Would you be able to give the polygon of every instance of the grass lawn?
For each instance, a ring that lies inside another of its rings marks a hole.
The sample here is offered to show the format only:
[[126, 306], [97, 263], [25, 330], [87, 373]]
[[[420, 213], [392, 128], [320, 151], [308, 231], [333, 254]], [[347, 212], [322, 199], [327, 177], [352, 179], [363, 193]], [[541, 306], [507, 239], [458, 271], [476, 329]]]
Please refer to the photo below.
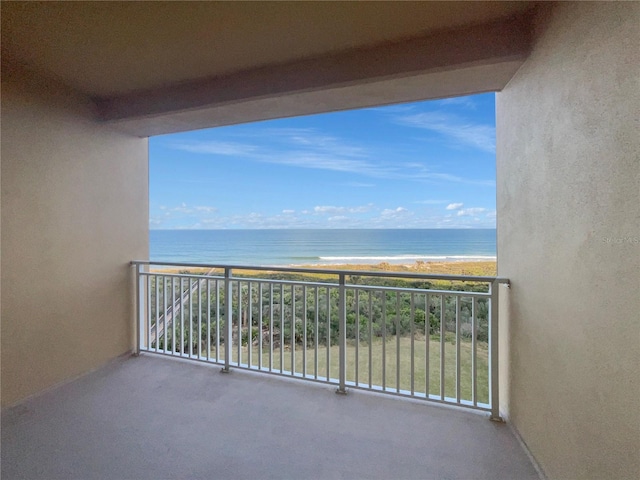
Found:
[[[362, 386], [384, 386], [394, 392], [398, 389], [411, 391], [411, 338], [392, 336], [384, 342], [379, 338], [374, 339], [370, 349], [368, 343], [362, 342], [357, 346], [352, 340], [347, 346], [347, 381], [357, 382]], [[438, 339], [426, 342], [424, 336], [416, 336], [413, 341], [414, 357], [413, 367], [414, 377], [413, 391], [423, 394], [426, 390], [426, 372], [428, 367], [429, 375], [429, 394], [440, 395], [440, 343]], [[339, 354], [338, 345], [333, 345], [329, 348], [319, 344], [317, 352], [312, 348], [305, 350], [300, 346], [296, 348], [294, 357], [296, 374], [305, 373], [309, 377], [327, 378], [327, 357], [330, 378], [338, 378]], [[472, 345], [470, 341], [460, 341], [460, 395], [463, 400], [472, 400]], [[488, 377], [488, 356], [487, 343], [477, 341], [477, 399], [479, 403], [488, 403], [489, 396]], [[270, 362], [269, 345], [263, 345], [262, 362], [261, 366], [268, 369], [270, 364], [274, 371], [292, 372], [292, 355], [289, 346], [285, 345], [282, 352], [279, 346], [274, 347]], [[454, 341], [445, 341], [444, 370], [445, 397], [456, 397], [456, 346]], [[257, 368], [259, 358], [257, 346], [252, 346], [251, 365]], [[244, 345], [241, 349], [241, 363], [248, 364], [248, 348]], [[235, 363], [238, 359], [238, 349], [235, 345], [231, 357]], [[219, 359], [224, 360], [224, 345], [220, 346]], [[426, 346], [430, 352], [428, 366], [426, 361]], [[215, 358], [215, 345], [211, 345], [211, 356]], [[371, 355], [371, 370], [369, 370], [369, 355]], [[358, 366], [356, 379], [356, 352]], [[306, 362], [306, 369], [303, 373], [303, 367]]]

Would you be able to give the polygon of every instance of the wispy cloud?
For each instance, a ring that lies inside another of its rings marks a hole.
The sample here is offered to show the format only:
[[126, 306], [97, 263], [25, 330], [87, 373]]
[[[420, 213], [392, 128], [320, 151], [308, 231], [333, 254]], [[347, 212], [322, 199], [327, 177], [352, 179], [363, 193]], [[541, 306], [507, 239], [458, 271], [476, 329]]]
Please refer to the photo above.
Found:
[[[254, 130], [243, 135], [237, 134], [231, 135], [236, 141], [211, 140], [187, 141], [169, 144], [170, 148], [193, 153], [218, 156], [228, 156], [249, 161], [281, 165], [297, 168], [312, 169], [348, 173], [371, 178], [435, 182], [446, 182], [472, 184], [482, 186], [493, 186], [494, 182], [464, 178], [450, 173], [434, 171], [420, 162], [398, 162], [379, 158], [381, 153], [370, 152], [368, 148], [309, 128], [269, 128], [262, 130]], [[425, 113], [411, 116], [400, 117], [402, 122], [423, 128], [426, 123], [419, 120]], [[357, 188], [374, 187], [373, 183], [353, 181], [343, 185]]]
[[367, 205], [351, 207], [339, 206], [315, 206], [313, 210], [315, 213], [324, 214], [330, 214], [332, 215], [348, 213], [352, 214], [359, 213], [365, 213], [369, 211], [374, 207], [371, 203]]
[[326, 170], [350, 173], [380, 178], [392, 174], [392, 169], [366, 160], [361, 160], [325, 154], [320, 152], [294, 151], [275, 155], [263, 156], [258, 160], [263, 162], [304, 168]]
[[451, 204], [447, 205], [446, 210], [455, 210], [459, 209], [463, 207], [463, 203], [449, 203]]
[[394, 209], [384, 209], [380, 212], [380, 216], [384, 218], [393, 218], [404, 217], [408, 215], [413, 215], [410, 211], [403, 207], [398, 207]]
[[337, 186], [353, 188], [371, 188], [376, 186], [377, 185], [373, 183], [353, 182], [346, 182], [344, 183], [336, 184]]
[[458, 210], [457, 215], [460, 216], [475, 216], [480, 214], [486, 212], [486, 208], [477, 207], [473, 207], [475, 208], [470, 208]]
[[427, 112], [397, 117], [396, 121], [403, 125], [432, 131], [444, 136], [457, 143], [491, 153], [495, 153], [495, 128], [491, 126], [471, 122], [453, 114], [436, 111], [432, 112]]
[[483, 208], [466, 209], [463, 215], [450, 214], [424, 216], [402, 206], [381, 208], [370, 204], [359, 206], [319, 206], [298, 211], [287, 209], [275, 214], [261, 213], [256, 211], [240, 214], [221, 215], [217, 210], [214, 215], [204, 211], [198, 211], [193, 207], [180, 205], [166, 210], [172, 212], [186, 208], [192, 211], [190, 215], [179, 217], [150, 216], [149, 228], [212, 229], [247, 228], [253, 229], [296, 228], [446, 228], [469, 228], [476, 227], [495, 228], [495, 210], [487, 210]]
[[462, 106], [469, 109], [476, 109], [477, 105], [470, 97], [466, 96], [447, 98], [435, 101], [434, 103], [439, 106], [456, 105]]
[[410, 111], [415, 111], [416, 106], [412, 105], [407, 105], [400, 104], [396, 105], [385, 106], [375, 107], [371, 107], [362, 110], [367, 111], [378, 112], [386, 114], [391, 114], [406, 113]]
[[172, 144], [171, 148], [188, 152], [205, 154], [229, 156], [246, 156], [255, 153], [259, 147], [249, 144], [214, 141], [198, 141], [196, 142], [183, 142]]

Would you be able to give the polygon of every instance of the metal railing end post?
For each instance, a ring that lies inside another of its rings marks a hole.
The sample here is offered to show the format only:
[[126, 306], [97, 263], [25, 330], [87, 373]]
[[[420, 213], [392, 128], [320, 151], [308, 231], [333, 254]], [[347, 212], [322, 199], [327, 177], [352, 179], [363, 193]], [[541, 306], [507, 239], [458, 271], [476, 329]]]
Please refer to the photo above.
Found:
[[492, 421], [498, 423], [506, 423], [506, 421], [498, 414], [499, 415], [494, 415], [493, 412], [489, 418], [491, 422]]
[[346, 394], [346, 312], [346, 275], [340, 272], [339, 277], [339, 382], [338, 393], [342, 394]]
[[489, 330], [489, 341], [490, 351], [489, 364], [490, 386], [491, 421], [502, 421], [500, 416], [499, 407], [499, 365], [498, 367], [499, 355], [498, 346], [499, 338], [498, 334], [499, 330], [499, 319], [498, 315], [499, 309], [499, 280], [494, 280], [490, 285], [490, 295]]
[[133, 355], [136, 357], [140, 355], [141, 343], [142, 336], [141, 331], [142, 318], [144, 314], [145, 306], [142, 300], [142, 297], [144, 285], [143, 279], [141, 276], [141, 265], [137, 263], [130, 264], [134, 267], [135, 275], [134, 284], [135, 282], [135, 298], [136, 306], [134, 332], [133, 338], [134, 342]]
[[[232, 345], [232, 302], [233, 288], [231, 280], [232, 278], [232, 268], [225, 268], [225, 297], [224, 299], [225, 305], [225, 363], [222, 372], [225, 373], [230, 373], [230, 369]], [[241, 339], [237, 340], [241, 342]]]

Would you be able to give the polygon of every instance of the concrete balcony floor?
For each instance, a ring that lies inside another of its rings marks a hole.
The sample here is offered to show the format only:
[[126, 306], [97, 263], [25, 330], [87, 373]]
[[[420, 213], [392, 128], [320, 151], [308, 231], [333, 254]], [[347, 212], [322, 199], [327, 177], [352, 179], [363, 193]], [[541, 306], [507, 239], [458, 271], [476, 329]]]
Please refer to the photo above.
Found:
[[304, 478], [457, 479], [539, 479], [535, 469], [509, 427], [489, 421], [485, 415], [353, 390], [346, 396], [335, 394], [333, 387], [237, 370], [228, 375], [220, 374], [220, 368], [144, 354], [137, 358], [122, 358], [94, 372], [5, 410], [2, 415], [2, 479], [168, 479], [172, 478], [235, 479]]

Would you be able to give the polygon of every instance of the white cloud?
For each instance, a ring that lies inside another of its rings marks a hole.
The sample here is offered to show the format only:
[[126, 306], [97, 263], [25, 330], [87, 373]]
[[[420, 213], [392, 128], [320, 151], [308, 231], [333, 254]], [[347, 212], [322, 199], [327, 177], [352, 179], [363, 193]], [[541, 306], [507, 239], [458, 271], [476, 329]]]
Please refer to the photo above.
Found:
[[371, 107], [364, 110], [368, 111], [372, 111], [379, 112], [387, 114], [392, 113], [404, 113], [415, 109], [415, 106], [411, 105], [404, 105], [400, 104], [398, 105], [385, 106], [375, 107]]
[[248, 144], [214, 141], [199, 141], [201, 142], [177, 143], [170, 146], [173, 148], [179, 150], [195, 153], [230, 156], [244, 156], [252, 154], [258, 150], [256, 146]]
[[462, 203], [449, 203], [451, 204], [447, 205], [446, 210], [456, 210], [462, 208], [464, 204]]
[[347, 183], [338, 184], [338, 186], [346, 187], [359, 188], [371, 188], [376, 186], [377, 185], [372, 183], [352, 182], [345, 182]]
[[457, 212], [458, 217], [459, 216], [475, 216], [479, 214], [483, 213], [487, 210], [484, 208], [479, 207], [475, 207], [473, 208], [462, 209]]
[[459, 105], [471, 109], [475, 109], [477, 105], [470, 97], [466, 96], [461, 96], [459, 97], [455, 97], [443, 99], [433, 102], [439, 105]]
[[332, 215], [348, 213], [363, 213], [367, 212], [371, 210], [373, 206], [372, 203], [364, 206], [349, 207], [339, 206], [315, 206], [313, 210], [315, 213], [322, 214], [330, 214]]
[[389, 175], [393, 170], [389, 167], [379, 165], [360, 159], [345, 158], [335, 155], [318, 152], [294, 151], [290, 152], [278, 153], [267, 156], [263, 156], [256, 159], [262, 162], [305, 168], [327, 170], [351, 173], [376, 177], [384, 177]]
[[282, 209], [282, 213], [286, 215], [290, 215], [295, 213], [295, 210], [287, 209], [283, 210]]
[[495, 153], [495, 128], [488, 125], [479, 124], [467, 121], [455, 115], [441, 112], [426, 112], [417, 114], [400, 117], [397, 118], [398, 123], [405, 125], [428, 130], [438, 133], [453, 140], [458, 143], [491, 153]]
[[210, 213], [216, 212], [218, 210], [216, 207], [208, 206], [197, 206], [193, 209], [199, 212]]
[[[212, 140], [175, 143], [167, 146], [173, 149], [202, 154], [230, 156], [250, 161], [300, 168], [324, 170], [355, 174], [373, 178], [419, 180], [476, 184], [483, 185], [488, 182], [465, 179], [451, 174], [432, 171], [420, 163], [404, 163], [379, 161], [373, 158], [368, 150], [358, 145], [354, 145], [332, 136], [324, 135], [312, 129], [267, 129], [244, 135], [248, 139], [268, 139], [269, 143], [259, 147], [249, 142], [235, 142]], [[349, 182], [344, 186], [362, 188], [375, 186], [375, 184], [363, 182]]]
[[411, 214], [406, 208], [402, 207], [398, 207], [395, 209], [383, 209], [380, 214], [383, 217], [394, 217], [405, 216]]

